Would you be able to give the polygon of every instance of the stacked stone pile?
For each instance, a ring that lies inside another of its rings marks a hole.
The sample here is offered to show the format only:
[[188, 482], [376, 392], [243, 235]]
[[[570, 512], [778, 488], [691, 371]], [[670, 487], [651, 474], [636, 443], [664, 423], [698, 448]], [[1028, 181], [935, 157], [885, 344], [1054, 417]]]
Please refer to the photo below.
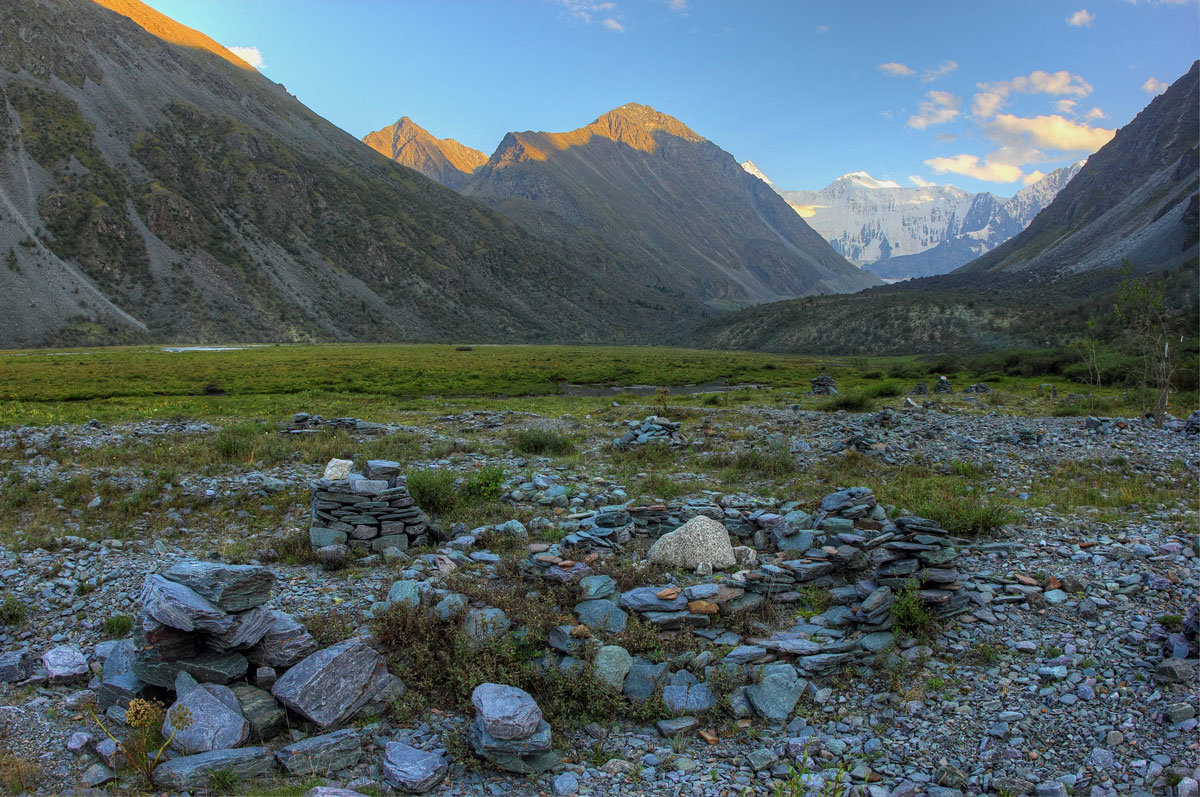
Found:
[[327, 467], [323, 478], [314, 483], [311, 513], [310, 540], [314, 548], [343, 545], [364, 550], [381, 551], [389, 547], [405, 550], [440, 538], [440, 530], [416, 504], [409, 491], [399, 463], [388, 460], [369, 460], [361, 474], [352, 471], [353, 463], [347, 460], [333, 460]]
[[935, 384], [933, 391], [936, 394], [953, 394], [954, 391], [952, 386], [948, 379], [944, 376], [939, 376], [938, 380]]
[[552, 732], [535, 701], [527, 692], [516, 687], [493, 683], [483, 683], [472, 692], [472, 702], [476, 711], [476, 718], [471, 727], [471, 744], [476, 754], [502, 769], [522, 774], [539, 774], [558, 764], [558, 758], [552, 749]]
[[650, 416], [643, 420], [627, 422], [628, 430], [620, 437], [614, 439], [613, 444], [620, 449], [636, 445], [655, 444], [681, 445], [683, 441], [679, 434], [680, 423], [671, 421], [660, 416]]
[[814, 395], [838, 395], [835, 380], [826, 374], [822, 374], [817, 377], [810, 379], [811, 391]]
[[970, 394], [986, 394], [992, 392], [992, 388], [987, 383], [974, 383], [965, 388], [963, 392]]
[[197, 561], [177, 564], [163, 573], [146, 575], [141, 596], [142, 610], [135, 619], [133, 640], [114, 646], [106, 658], [99, 697], [102, 708], [127, 703], [147, 684], [172, 689], [181, 672], [202, 683], [225, 684], [246, 676], [251, 661], [266, 668], [291, 666], [316, 649], [315, 639], [288, 614], [264, 608], [275, 582], [274, 574], [262, 567]]
[[[949, 616], [964, 610], [968, 600], [955, 565], [957, 552], [946, 531], [934, 521], [923, 518], [907, 516], [898, 518], [867, 544], [872, 548], [870, 558], [875, 565], [874, 584], [891, 589], [893, 593], [902, 588], [911, 580], [919, 585], [918, 594], [932, 616], [939, 617]], [[873, 600], [868, 607], [868, 624], [873, 625], [879, 611]]]
[[1184, 434], [1188, 436], [1200, 436], [1200, 410], [1193, 410], [1184, 423], [1183, 430]]
[[909, 395], [928, 395], [929, 393], [927, 383], [923, 382], [919, 382], [909, 391]]
[[324, 429], [339, 429], [364, 434], [379, 434], [390, 430], [386, 425], [349, 417], [335, 418], [325, 418], [321, 416], [304, 412], [300, 412], [293, 415], [290, 426], [283, 429], [283, 433], [292, 435], [316, 433]]

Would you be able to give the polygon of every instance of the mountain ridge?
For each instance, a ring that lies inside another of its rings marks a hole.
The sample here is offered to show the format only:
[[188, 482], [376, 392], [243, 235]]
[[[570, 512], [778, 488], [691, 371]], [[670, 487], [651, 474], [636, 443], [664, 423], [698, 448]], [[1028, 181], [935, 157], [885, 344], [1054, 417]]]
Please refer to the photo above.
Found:
[[456, 189], [463, 185], [475, 169], [487, 162], [488, 156], [451, 138], [438, 139], [405, 115], [393, 124], [365, 135], [362, 141], [376, 151], [401, 165], [407, 166], [448, 187]]

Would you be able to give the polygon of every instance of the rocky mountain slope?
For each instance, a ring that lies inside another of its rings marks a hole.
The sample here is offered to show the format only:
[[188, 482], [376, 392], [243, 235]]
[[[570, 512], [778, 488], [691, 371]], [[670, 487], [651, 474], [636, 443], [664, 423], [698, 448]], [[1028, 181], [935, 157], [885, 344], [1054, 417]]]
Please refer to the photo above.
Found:
[[400, 164], [407, 166], [448, 187], [458, 189], [462, 187], [475, 169], [487, 162], [488, 156], [482, 152], [466, 146], [451, 138], [437, 139], [406, 116], [394, 124], [363, 136], [363, 142], [377, 151]]
[[1056, 170], [1007, 200], [987, 192], [973, 194], [950, 185], [905, 187], [891, 180], [879, 180], [862, 171], [841, 176], [821, 190], [801, 191], [776, 189], [798, 213], [840, 253], [853, 262], [886, 279], [902, 279], [946, 273], [992, 249], [1023, 230], [1081, 168], [1082, 162]]
[[316, 115], [217, 43], [133, 0], [21, 0], [0, 6], [0, 269], [0, 345], [148, 340], [439, 340], [471, 338], [498, 340], [619, 340], [658, 334], [671, 323], [641, 304], [639, 286], [611, 278], [605, 262], [539, 239], [492, 211], [384, 158]]
[[[714, 309], [806, 295], [855, 291], [879, 282], [872, 276], [858, 271], [797, 217], [774, 192], [739, 168], [733, 157], [671, 116], [632, 102], [605, 114], [587, 126], [566, 133], [516, 132], [507, 134], [491, 157], [459, 188], [464, 194], [488, 204], [535, 233], [594, 254], [633, 280], [648, 282], [675, 297], [697, 297]], [[426, 165], [416, 167], [451, 185]], [[649, 304], [663, 301], [648, 296]]]
[[1196, 263], [1200, 221], [1200, 160], [1197, 155], [1200, 142], [1197, 120], [1200, 116], [1200, 62], [1195, 62], [1187, 73], [1153, 101], [1090, 159], [1081, 171], [1025, 231], [1007, 243], [962, 268], [967, 273], [1030, 272], [1051, 276], [1116, 266], [1127, 258], [1139, 269], [1152, 270]]

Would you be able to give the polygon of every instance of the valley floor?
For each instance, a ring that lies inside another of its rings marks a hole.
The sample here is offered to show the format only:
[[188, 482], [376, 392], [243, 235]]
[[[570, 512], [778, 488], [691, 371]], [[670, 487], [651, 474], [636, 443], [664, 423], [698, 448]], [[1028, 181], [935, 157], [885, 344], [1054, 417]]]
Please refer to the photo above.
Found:
[[[1195, 794], [1198, 775], [1196, 609], [1200, 596], [1197, 439], [1180, 421], [1158, 430], [1105, 395], [1113, 418], [1074, 417], [1079, 402], [1060, 379], [1053, 399], [1034, 379], [996, 378], [992, 393], [944, 394], [903, 396], [917, 379], [884, 374], [911, 361], [852, 362], [662, 350], [537, 349], [517, 377], [508, 373], [521, 347], [487, 351], [422, 346], [418, 363], [394, 356], [405, 347], [309, 347], [304, 374], [284, 346], [251, 353], [103, 350], [70, 356], [0, 354], [0, 653], [75, 644], [98, 669], [95, 645], [128, 634], [144, 576], [187, 558], [264, 563], [280, 576], [270, 607], [292, 612], [324, 645], [369, 630], [409, 691], [384, 712], [353, 723], [364, 750], [358, 765], [317, 777], [224, 783], [213, 791], [300, 795], [321, 784], [380, 794], [382, 747], [392, 740], [446, 753], [452, 768], [434, 794], [581, 794], [1033, 794]], [[548, 640], [557, 623], [573, 624], [579, 585], [536, 580], [533, 555], [560, 552], [590, 513], [625, 504], [639, 521], [626, 545], [585, 547], [593, 572], [611, 576], [619, 593], [643, 586], [746, 585], [745, 575], [704, 575], [645, 563], [655, 534], [704, 506], [756, 551], [758, 571], [802, 554], [814, 563], [831, 553], [780, 551], [778, 538], [754, 531], [758, 512], [817, 510], [827, 493], [867, 486], [889, 521], [909, 514], [929, 518], [951, 535], [966, 606], [942, 620], [894, 607], [885, 636], [832, 673], [803, 677], [799, 700], [783, 719], [768, 720], [744, 692], [787, 657], [770, 642], [795, 637], [828, 647], [867, 639], [848, 617], [860, 600], [822, 580], [727, 614], [696, 630], [660, 630], [636, 614], [622, 633], [580, 633], [665, 666], [672, 683], [702, 679], [719, 698], [688, 733], [667, 739], [655, 724], [670, 713], [658, 695], [643, 705], [579, 684], [593, 675], [585, 656], [562, 657]], [[410, 490], [452, 541], [437, 547], [355, 557], [338, 570], [320, 567], [308, 545], [310, 486], [333, 457], [397, 460], [408, 470]], [[0, 687], [0, 778], [7, 790], [57, 793], [77, 788], [96, 755], [66, 751], [74, 733], [104, 738], [88, 712], [95, 684], [52, 685], [36, 677]], [[382, 603], [396, 580], [417, 581], [437, 594], [464, 593], [474, 607], [499, 606], [526, 632], [517, 652], [413, 658], [413, 637], [386, 634], [397, 617]], [[561, 765], [544, 775], [503, 775], [472, 755], [465, 739], [473, 684], [506, 678], [528, 684], [551, 724]], [[757, 387], [687, 396], [567, 396], [560, 383], [671, 384], [718, 381]], [[656, 414], [681, 423], [679, 445], [613, 446], [630, 423]], [[820, 369], [836, 374], [843, 395], [863, 396], [856, 413], [805, 390]], [[298, 412], [355, 416], [363, 422], [292, 422]], [[114, 782], [120, 791], [150, 788], [127, 769]], [[312, 730], [296, 723], [272, 748]], [[444, 365], [459, 354], [477, 364], [474, 370]], [[372, 367], [338, 367], [354, 356], [372, 360]], [[119, 367], [97, 376], [88, 357]], [[713, 664], [741, 662], [732, 678]], [[161, 375], [165, 396], [144, 388]]]

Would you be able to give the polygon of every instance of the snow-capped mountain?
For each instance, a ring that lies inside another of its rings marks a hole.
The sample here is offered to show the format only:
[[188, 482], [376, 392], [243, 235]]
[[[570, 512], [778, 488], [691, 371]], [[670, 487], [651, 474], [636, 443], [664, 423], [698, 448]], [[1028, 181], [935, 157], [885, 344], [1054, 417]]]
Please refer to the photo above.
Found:
[[774, 184], [767, 175], [762, 172], [753, 161], [748, 160], [740, 164], [743, 169], [748, 173], [758, 178], [770, 186], [774, 187]]
[[1022, 231], [1082, 167], [1083, 161], [1055, 171], [1006, 200], [987, 192], [974, 194], [950, 185], [906, 187], [890, 180], [880, 180], [863, 171], [846, 173], [821, 190], [779, 190], [749, 160], [742, 168], [769, 183], [809, 225], [829, 241], [833, 248], [852, 262], [888, 280], [946, 273], [985, 253]]

